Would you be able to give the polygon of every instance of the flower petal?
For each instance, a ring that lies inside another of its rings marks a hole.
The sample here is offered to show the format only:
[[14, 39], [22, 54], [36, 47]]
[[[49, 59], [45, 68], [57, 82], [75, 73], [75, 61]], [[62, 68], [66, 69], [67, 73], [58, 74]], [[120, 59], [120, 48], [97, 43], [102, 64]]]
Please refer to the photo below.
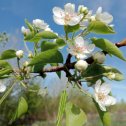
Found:
[[96, 81], [95, 88], [95, 92], [98, 93], [102, 82], [101, 81], [100, 79]]
[[4, 92], [6, 90], [6, 86], [4, 84], [0, 84], [0, 93]]
[[64, 19], [63, 18], [59, 18], [55, 16], [53, 16], [54, 22], [59, 25], [65, 25]]
[[75, 40], [75, 44], [79, 46], [84, 46], [84, 41], [83, 37], [77, 37]]
[[106, 96], [105, 101], [104, 102], [105, 106], [110, 106], [116, 104], [116, 99], [114, 97], [110, 96]]
[[113, 16], [106, 12], [103, 13], [99, 16], [100, 20], [101, 21], [107, 24], [111, 23], [113, 20]]
[[99, 107], [102, 111], [106, 111], [106, 108], [104, 104], [100, 101], [99, 100], [97, 93], [95, 93], [94, 96], [95, 101], [98, 103]]
[[89, 43], [88, 48], [89, 53], [93, 51], [95, 47], [95, 45], [94, 44], [90, 44]]
[[103, 95], [108, 95], [110, 93], [111, 89], [110, 85], [105, 83], [103, 83], [100, 88], [99, 91], [100, 92], [105, 94]]
[[66, 12], [70, 14], [74, 14], [75, 10], [75, 4], [68, 3], [63, 7], [65, 8], [65, 12]]
[[101, 14], [102, 12], [102, 7], [99, 7], [96, 12], [96, 14]]
[[92, 16], [92, 10], [90, 10], [86, 16], [84, 17], [88, 19]]
[[82, 15], [77, 16], [76, 14], [75, 17], [74, 15], [72, 19], [71, 17], [71, 19], [68, 23], [68, 25], [73, 26], [79, 24], [80, 20], [82, 19]]
[[87, 58], [87, 56], [83, 54], [78, 54], [75, 56], [79, 59], [83, 59]]
[[53, 14], [57, 17], [64, 17], [65, 15], [64, 10], [58, 7], [54, 7], [53, 10]]

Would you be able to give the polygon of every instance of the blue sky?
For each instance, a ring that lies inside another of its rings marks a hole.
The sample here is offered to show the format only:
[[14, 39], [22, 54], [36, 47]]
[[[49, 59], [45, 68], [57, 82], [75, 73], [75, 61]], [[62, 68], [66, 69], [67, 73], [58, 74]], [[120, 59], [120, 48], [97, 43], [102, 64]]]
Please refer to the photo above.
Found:
[[[39, 18], [45, 20], [55, 32], [57, 32], [61, 34], [63, 34], [63, 27], [55, 24], [52, 17], [52, 9], [54, 6], [58, 6], [63, 7], [64, 4], [69, 2], [74, 3], [75, 3], [77, 7], [79, 4], [83, 4], [91, 9], [95, 12], [98, 7], [102, 6], [104, 10], [109, 12], [114, 16], [114, 20], [113, 23], [115, 26], [116, 34], [112, 35], [108, 35], [102, 36], [106, 38], [107, 38], [113, 42], [117, 42], [123, 40], [126, 36], [126, 13], [125, 15], [126, 9], [125, 4], [125, 0], [0, 0], [0, 32], [5, 31], [11, 35], [10, 42], [13, 44], [9, 44], [9, 47], [17, 48], [16, 47], [20, 48], [23, 44], [23, 38], [20, 31], [21, 26], [24, 25], [24, 19], [27, 18], [30, 22], [34, 19]], [[113, 93], [118, 99], [122, 98], [126, 100], [126, 80], [123, 81], [118, 83], [116, 82], [110, 82], [112, 83], [112, 87]], [[112, 58], [111, 59], [108, 55], [107, 58], [106, 64], [116, 67], [126, 75], [126, 68], [125, 70], [126, 63], [114, 57]], [[124, 52], [125, 58], [126, 56], [126, 47], [120, 49]]]

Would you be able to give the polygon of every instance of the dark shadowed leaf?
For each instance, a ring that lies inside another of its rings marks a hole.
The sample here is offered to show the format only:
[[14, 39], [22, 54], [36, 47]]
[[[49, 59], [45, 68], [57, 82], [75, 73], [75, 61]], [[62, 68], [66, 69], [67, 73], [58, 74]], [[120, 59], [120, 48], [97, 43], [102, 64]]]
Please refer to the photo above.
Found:
[[11, 50], [6, 50], [3, 52], [2, 53], [0, 57], [0, 60], [2, 60], [14, 58], [16, 57], [16, 52], [17, 51], [13, 50], [9, 49]]

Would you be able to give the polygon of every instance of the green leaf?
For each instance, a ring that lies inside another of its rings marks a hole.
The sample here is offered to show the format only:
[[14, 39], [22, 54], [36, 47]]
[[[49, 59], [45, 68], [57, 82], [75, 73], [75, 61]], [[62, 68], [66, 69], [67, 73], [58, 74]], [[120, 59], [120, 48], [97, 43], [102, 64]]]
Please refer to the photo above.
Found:
[[59, 51], [54, 49], [52, 49], [42, 52], [36, 56], [30, 61], [29, 66], [34, 65], [40, 63], [63, 63], [63, 59], [62, 55]]
[[87, 29], [88, 29], [89, 32], [92, 32], [98, 34], [111, 34], [115, 33], [115, 32], [112, 27], [109, 26], [102, 22], [98, 21], [92, 21], [89, 25]]
[[55, 39], [59, 37], [54, 33], [49, 31], [44, 31], [39, 33], [37, 35], [35, 35], [44, 39]]
[[16, 119], [21, 117], [22, 115], [26, 113], [28, 109], [28, 105], [27, 102], [24, 97], [22, 97], [19, 99], [18, 106], [16, 112], [12, 118], [11, 123], [16, 120]]
[[60, 38], [58, 39], [56, 39], [56, 43], [58, 46], [58, 48], [63, 48], [66, 44], [64, 40]]
[[57, 119], [56, 126], [61, 126], [61, 120], [63, 116], [66, 105], [67, 95], [67, 93], [65, 89], [64, 91], [62, 91], [60, 98], [59, 106], [58, 111]]
[[97, 109], [100, 117], [103, 124], [103, 126], [111, 126], [111, 117], [109, 112], [107, 111], [101, 111], [101, 108], [100, 110], [99, 106], [95, 100], [93, 98], [93, 102], [94, 102]]
[[42, 39], [55, 39], [59, 37], [54, 33], [49, 31], [43, 31], [41, 32], [40, 32], [36, 34], [34, 35], [36, 36], [34, 36], [28, 40], [27, 38], [27, 41], [32, 42], [37, 42], [41, 40]]
[[89, 65], [87, 69], [83, 74], [82, 72], [82, 76], [86, 81], [90, 82], [90, 85], [87, 86], [92, 86], [94, 83], [95, 85], [95, 83], [97, 80], [102, 78], [103, 77], [104, 69], [102, 65], [96, 63], [92, 63], [94, 64]]
[[62, 39], [58, 39], [54, 42], [43, 41], [41, 44], [41, 51], [45, 51], [51, 49], [59, 49], [63, 48], [66, 44], [64, 40]]
[[30, 30], [31, 31], [35, 30], [34, 29], [31, 23], [26, 19], [25, 18], [25, 23]]
[[102, 78], [103, 77], [107, 77], [108, 73], [112, 72], [113, 73], [115, 74], [115, 78], [112, 80], [119, 81], [120, 81], [124, 79], [124, 77], [122, 73], [118, 70], [115, 68], [108, 66], [101, 65], [101, 64], [94, 63], [90, 65], [89, 66], [85, 72], [81, 74], [83, 75], [82, 76], [84, 79], [85, 80], [88, 82], [91, 82], [87, 85], [90, 86], [94, 85], [97, 80]]
[[74, 26], [67, 26], [69, 25], [65, 26], [65, 30], [67, 33], [74, 32], [78, 31], [80, 27], [80, 25], [78, 24]]
[[41, 45], [41, 51], [44, 51], [52, 49], [57, 49], [58, 47], [58, 46], [55, 42], [51, 42], [43, 41]]
[[66, 110], [65, 108], [66, 116], [66, 126], [83, 126], [87, 121], [86, 115], [85, 114], [82, 109], [81, 109], [73, 104], [69, 102], [69, 103], [66, 104]]
[[35, 65], [34, 64], [33, 72], [38, 73], [40, 73], [42, 69], [43, 69], [46, 64], [47, 63], [39, 63]]
[[101, 39], [92, 39], [93, 43], [99, 48], [109, 53], [110, 54], [111, 54], [125, 61], [126, 61], [126, 60], [123, 55], [123, 54], [116, 45], [115, 45], [111, 42], [109, 40], [100, 38]]
[[13, 70], [10, 64], [7, 62], [3, 60], [0, 60], [0, 77], [2, 77], [6, 75], [10, 75], [8, 74], [12, 73]]
[[11, 50], [7, 50], [3, 52], [2, 53], [0, 57], [0, 60], [2, 60], [14, 58], [16, 57], [16, 52], [17, 51], [13, 50], [9, 49]]
[[22, 115], [26, 113], [28, 109], [28, 105], [27, 102], [24, 97], [21, 97], [19, 101], [18, 107], [17, 110], [17, 118], [21, 117]]
[[[26, 42], [27, 40], [28, 42], [37, 42], [37, 40], [32, 40], [35, 35], [34, 31], [31, 31], [28, 35], [24, 35], [24, 41]], [[32, 40], [32, 41], [31, 40]]]

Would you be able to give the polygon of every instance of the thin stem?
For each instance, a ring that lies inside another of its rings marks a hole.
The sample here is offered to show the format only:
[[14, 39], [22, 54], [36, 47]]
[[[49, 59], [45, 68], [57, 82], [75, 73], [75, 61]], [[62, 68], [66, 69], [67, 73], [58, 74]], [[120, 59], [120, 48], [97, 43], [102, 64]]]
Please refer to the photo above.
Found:
[[75, 32], [72, 34], [72, 40], [74, 38]]
[[101, 74], [97, 75], [88, 77], [84, 77], [87, 79], [92, 79], [98, 77], [102, 75], [103, 75], [105, 74]]
[[35, 57], [37, 54], [37, 50], [38, 46], [37, 43], [34, 43], [34, 53]]
[[30, 52], [30, 51], [25, 41], [24, 44], [24, 45], [28, 53]]
[[16, 83], [14, 81], [8, 90], [7, 90], [0, 100], [0, 106], [2, 104], [4, 100], [5, 100], [12, 90], [14, 86]]
[[17, 58], [17, 64], [20, 71], [21, 69], [20, 64], [20, 60], [21, 59]]
[[82, 88], [82, 87], [78, 81], [78, 79], [77, 81], [69, 71], [66, 66], [67, 73], [69, 73], [69, 74], [72, 79], [76, 84], [77, 86], [80, 90], [82, 92], [86, 95], [92, 98], [92, 95], [88, 92]]
[[66, 40], [68, 40], [69, 39], [67, 30], [67, 26], [64, 26], [65, 36]]
[[17, 58], [17, 63], [19, 70], [20, 76], [23, 78], [21, 71], [22, 71], [20, 65], [20, 58]]

